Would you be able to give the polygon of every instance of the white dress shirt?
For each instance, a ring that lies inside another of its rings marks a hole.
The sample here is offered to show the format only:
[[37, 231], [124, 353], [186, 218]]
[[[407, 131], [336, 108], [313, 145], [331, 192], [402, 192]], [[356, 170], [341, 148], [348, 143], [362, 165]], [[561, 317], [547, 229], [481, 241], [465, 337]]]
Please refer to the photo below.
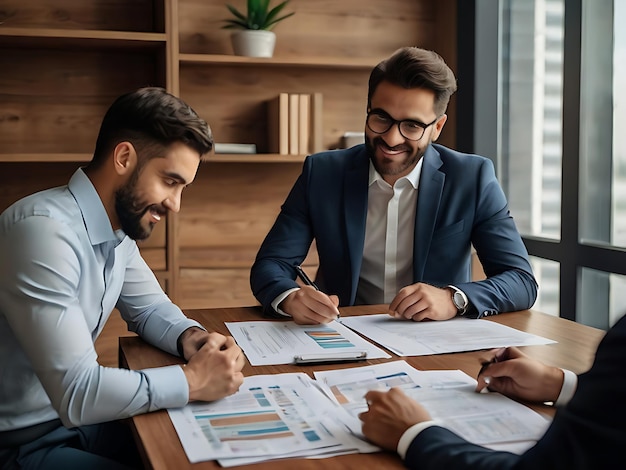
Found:
[[[368, 207], [362, 264], [356, 298], [356, 304], [366, 305], [390, 303], [401, 288], [413, 283], [413, 253], [414, 233], [418, 188], [423, 159], [420, 159], [415, 168], [407, 175], [397, 180], [393, 187], [386, 182], [370, 162], [368, 188]], [[275, 298], [271, 305], [278, 313], [288, 316], [278, 306], [290, 293], [299, 290], [295, 288], [286, 291]]]
[[370, 162], [369, 176], [368, 207], [362, 265], [356, 299], [356, 304], [389, 304], [401, 288], [413, 283], [413, 252], [415, 219], [419, 182], [423, 160], [421, 158], [414, 169], [407, 175], [397, 180], [393, 187], [386, 182]]
[[0, 402], [0, 431], [13, 430], [58, 418], [68, 427], [114, 420], [163, 408], [184, 406], [188, 401], [188, 384], [181, 367], [173, 366], [137, 371], [103, 367], [98, 364], [94, 344], [113, 309], [117, 307], [131, 329], [150, 343], [177, 355], [177, 338], [186, 329], [200, 324], [187, 318], [166, 296], [152, 272], [140, 255], [137, 245], [122, 232], [113, 230], [101, 200], [88, 177], [80, 169], [75, 172], [68, 185], [34, 194], [14, 204], [0, 216]]

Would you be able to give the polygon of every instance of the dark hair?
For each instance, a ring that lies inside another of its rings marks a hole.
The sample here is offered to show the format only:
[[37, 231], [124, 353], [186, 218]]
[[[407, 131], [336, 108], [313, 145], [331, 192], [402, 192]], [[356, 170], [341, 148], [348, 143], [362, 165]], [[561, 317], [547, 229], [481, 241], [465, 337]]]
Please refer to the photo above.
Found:
[[132, 143], [139, 156], [139, 167], [152, 158], [163, 156], [163, 150], [172, 143], [181, 142], [197, 151], [202, 159], [213, 147], [213, 137], [209, 126], [192, 108], [180, 99], [158, 87], [146, 87], [123, 95], [117, 98], [105, 114], [100, 129], [91, 166], [100, 166], [119, 142], [128, 141]]
[[368, 102], [368, 108], [371, 108], [371, 97], [382, 80], [406, 89], [423, 88], [431, 90], [435, 92], [434, 110], [438, 117], [443, 115], [447, 108], [450, 97], [457, 89], [456, 80], [454, 74], [444, 61], [442, 57], [433, 51], [423, 49], [415, 47], [405, 47], [397, 50], [388, 58], [380, 62], [372, 71], [369, 79]]

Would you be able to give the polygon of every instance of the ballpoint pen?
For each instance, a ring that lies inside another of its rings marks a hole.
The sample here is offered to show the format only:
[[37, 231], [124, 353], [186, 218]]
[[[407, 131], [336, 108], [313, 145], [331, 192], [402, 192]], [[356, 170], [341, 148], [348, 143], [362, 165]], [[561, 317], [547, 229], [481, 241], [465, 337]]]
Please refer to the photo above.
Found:
[[310, 279], [304, 271], [301, 266], [297, 265], [299, 266], [295, 266], [296, 271], [299, 278], [307, 285], [312, 287], [316, 290], [320, 290], [316, 284]]
[[[498, 362], [498, 356], [496, 355], [490, 360], [481, 362], [481, 367], [478, 373], [478, 377], [479, 376], [486, 371], [486, 370], [490, 365]], [[490, 385], [491, 378], [489, 377], [484, 377], [483, 379], [486, 385]]]
[[[304, 271], [301, 266], [297, 265], [295, 267], [298, 276], [304, 283], [306, 285], [313, 287], [315, 290], [320, 291], [319, 287], [312, 281]], [[338, 320], [340, 317], [340, 312], [337, 317]]]

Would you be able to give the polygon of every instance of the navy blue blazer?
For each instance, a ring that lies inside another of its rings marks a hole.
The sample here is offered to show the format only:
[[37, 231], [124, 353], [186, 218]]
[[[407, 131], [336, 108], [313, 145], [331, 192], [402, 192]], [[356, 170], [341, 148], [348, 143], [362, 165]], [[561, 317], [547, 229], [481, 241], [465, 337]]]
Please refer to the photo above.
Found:
[[[460, 153], [432, 143], [425, 154], [419, 183], [414, 232], [413, 281], [442, 286], [454, 284], [465, 292], [474, 308], [470, 313], [474, 317], [530, 308], [536, 299], [537, 287], [528, 258], [528, 254], [509, 212], [505, 196], [496, 178], [492, 162], [484, 157]], [[320, 261], [315, 282], [324, 293], [338, 295], [341, 306], [354, 305], [359, 280], [365, 236], [368, 193], [369, 159], [365, 146], [361, 144], [349, 149], [324, 152], [307, 157], [301, 173], [287, 197], [275, 222], [261, 246], [251, 270], [250, 279], [253, 293], [266, 310], [272, 311], [270, 303], [280, 294], [297, 286], [295, 266], [304, 260], [314, 239]], [[486, 280], [471, 282], [471, 248], [473, 244], [487, 276]]]
[[522, 455], [494, 451], [471, 444], [449, 430], [436, 426], [423, 430], [411, 443], [405, 461], [406, 467], [423, 470], [447, 468], [452, 469], [505, 469], [558, 470], [623, 469], [626, 465], [624, 461], [626, 442], [626, 346], [626, 316], [620, 319], [607, 333], [598, 347], [593, 365], [587, 373], [580, 375], [576, 393], [566, 406], [558, 410], [548, 430], [535, 446]]

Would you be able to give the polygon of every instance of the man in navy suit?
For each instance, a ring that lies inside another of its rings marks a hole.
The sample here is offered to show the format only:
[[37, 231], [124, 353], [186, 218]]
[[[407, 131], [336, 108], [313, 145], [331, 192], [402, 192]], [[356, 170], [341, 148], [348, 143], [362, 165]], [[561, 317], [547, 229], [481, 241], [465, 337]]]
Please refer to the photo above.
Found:
[[[463, 154], [434, 143], [439, 136], [447, 119], [446, 110], [450, 97], [456, 90], [456, 77], [440, 56], [434, 52], [406, 46], [376, 66], [370, 75], [364, 143], [349, 149], [323, 152], [308, 157], [273, 226], [261, 246], [251, 272], [251, 290], [267, 312], [285, 314], [302, 324], [324, 323], [338, 317], [338, 305], [389, 304], [389, 314], [412, 320], [445, 320], [461, 314], [476, 318], [488, 315], [530, 308], [536, 299], [537, 287], [524, 245], [509, 212], [505, 196], [496, 178], [492, 162], [482, 156]], [[296, 268], [306, 257], [313, 239], [316, 243], [319, 265], [314, 286], [301, 287], [296, 281]], [[486, 280], [470, 282], [470, 257], [473, 244], [487, 276]]]
[[499, 361], [488, 366], [478, 377], [477, 392], [485, 387], [487, 380], [489, 389], [503, 393], [514, 398], [531, 401], [554, 401], [558, 409], [550, 427], [536, 445], [521, 455], [489, 449], [470, 443], [433, 421], [425, 409], [398, 389], [393, 389], [388, 392], [370, 391], [366, 396], [370, 410], [361, 414], [364, 435], [374, 443], [388, 450], [397, 450], [404, 460], [407, 467], [421, 470], [447, 468], [452, 469], [547, 469], [551, 470], [602, 469], [623, 469], [626, 440], [626, 407], [624, 399], [626, 386], [626, 317], [622, 317], [607, 333], [599, 346], [591, 369], [577, 378], [573, 373], [545, 365], [522, 354], [515, 348], [507, 348], [499, 357]]

